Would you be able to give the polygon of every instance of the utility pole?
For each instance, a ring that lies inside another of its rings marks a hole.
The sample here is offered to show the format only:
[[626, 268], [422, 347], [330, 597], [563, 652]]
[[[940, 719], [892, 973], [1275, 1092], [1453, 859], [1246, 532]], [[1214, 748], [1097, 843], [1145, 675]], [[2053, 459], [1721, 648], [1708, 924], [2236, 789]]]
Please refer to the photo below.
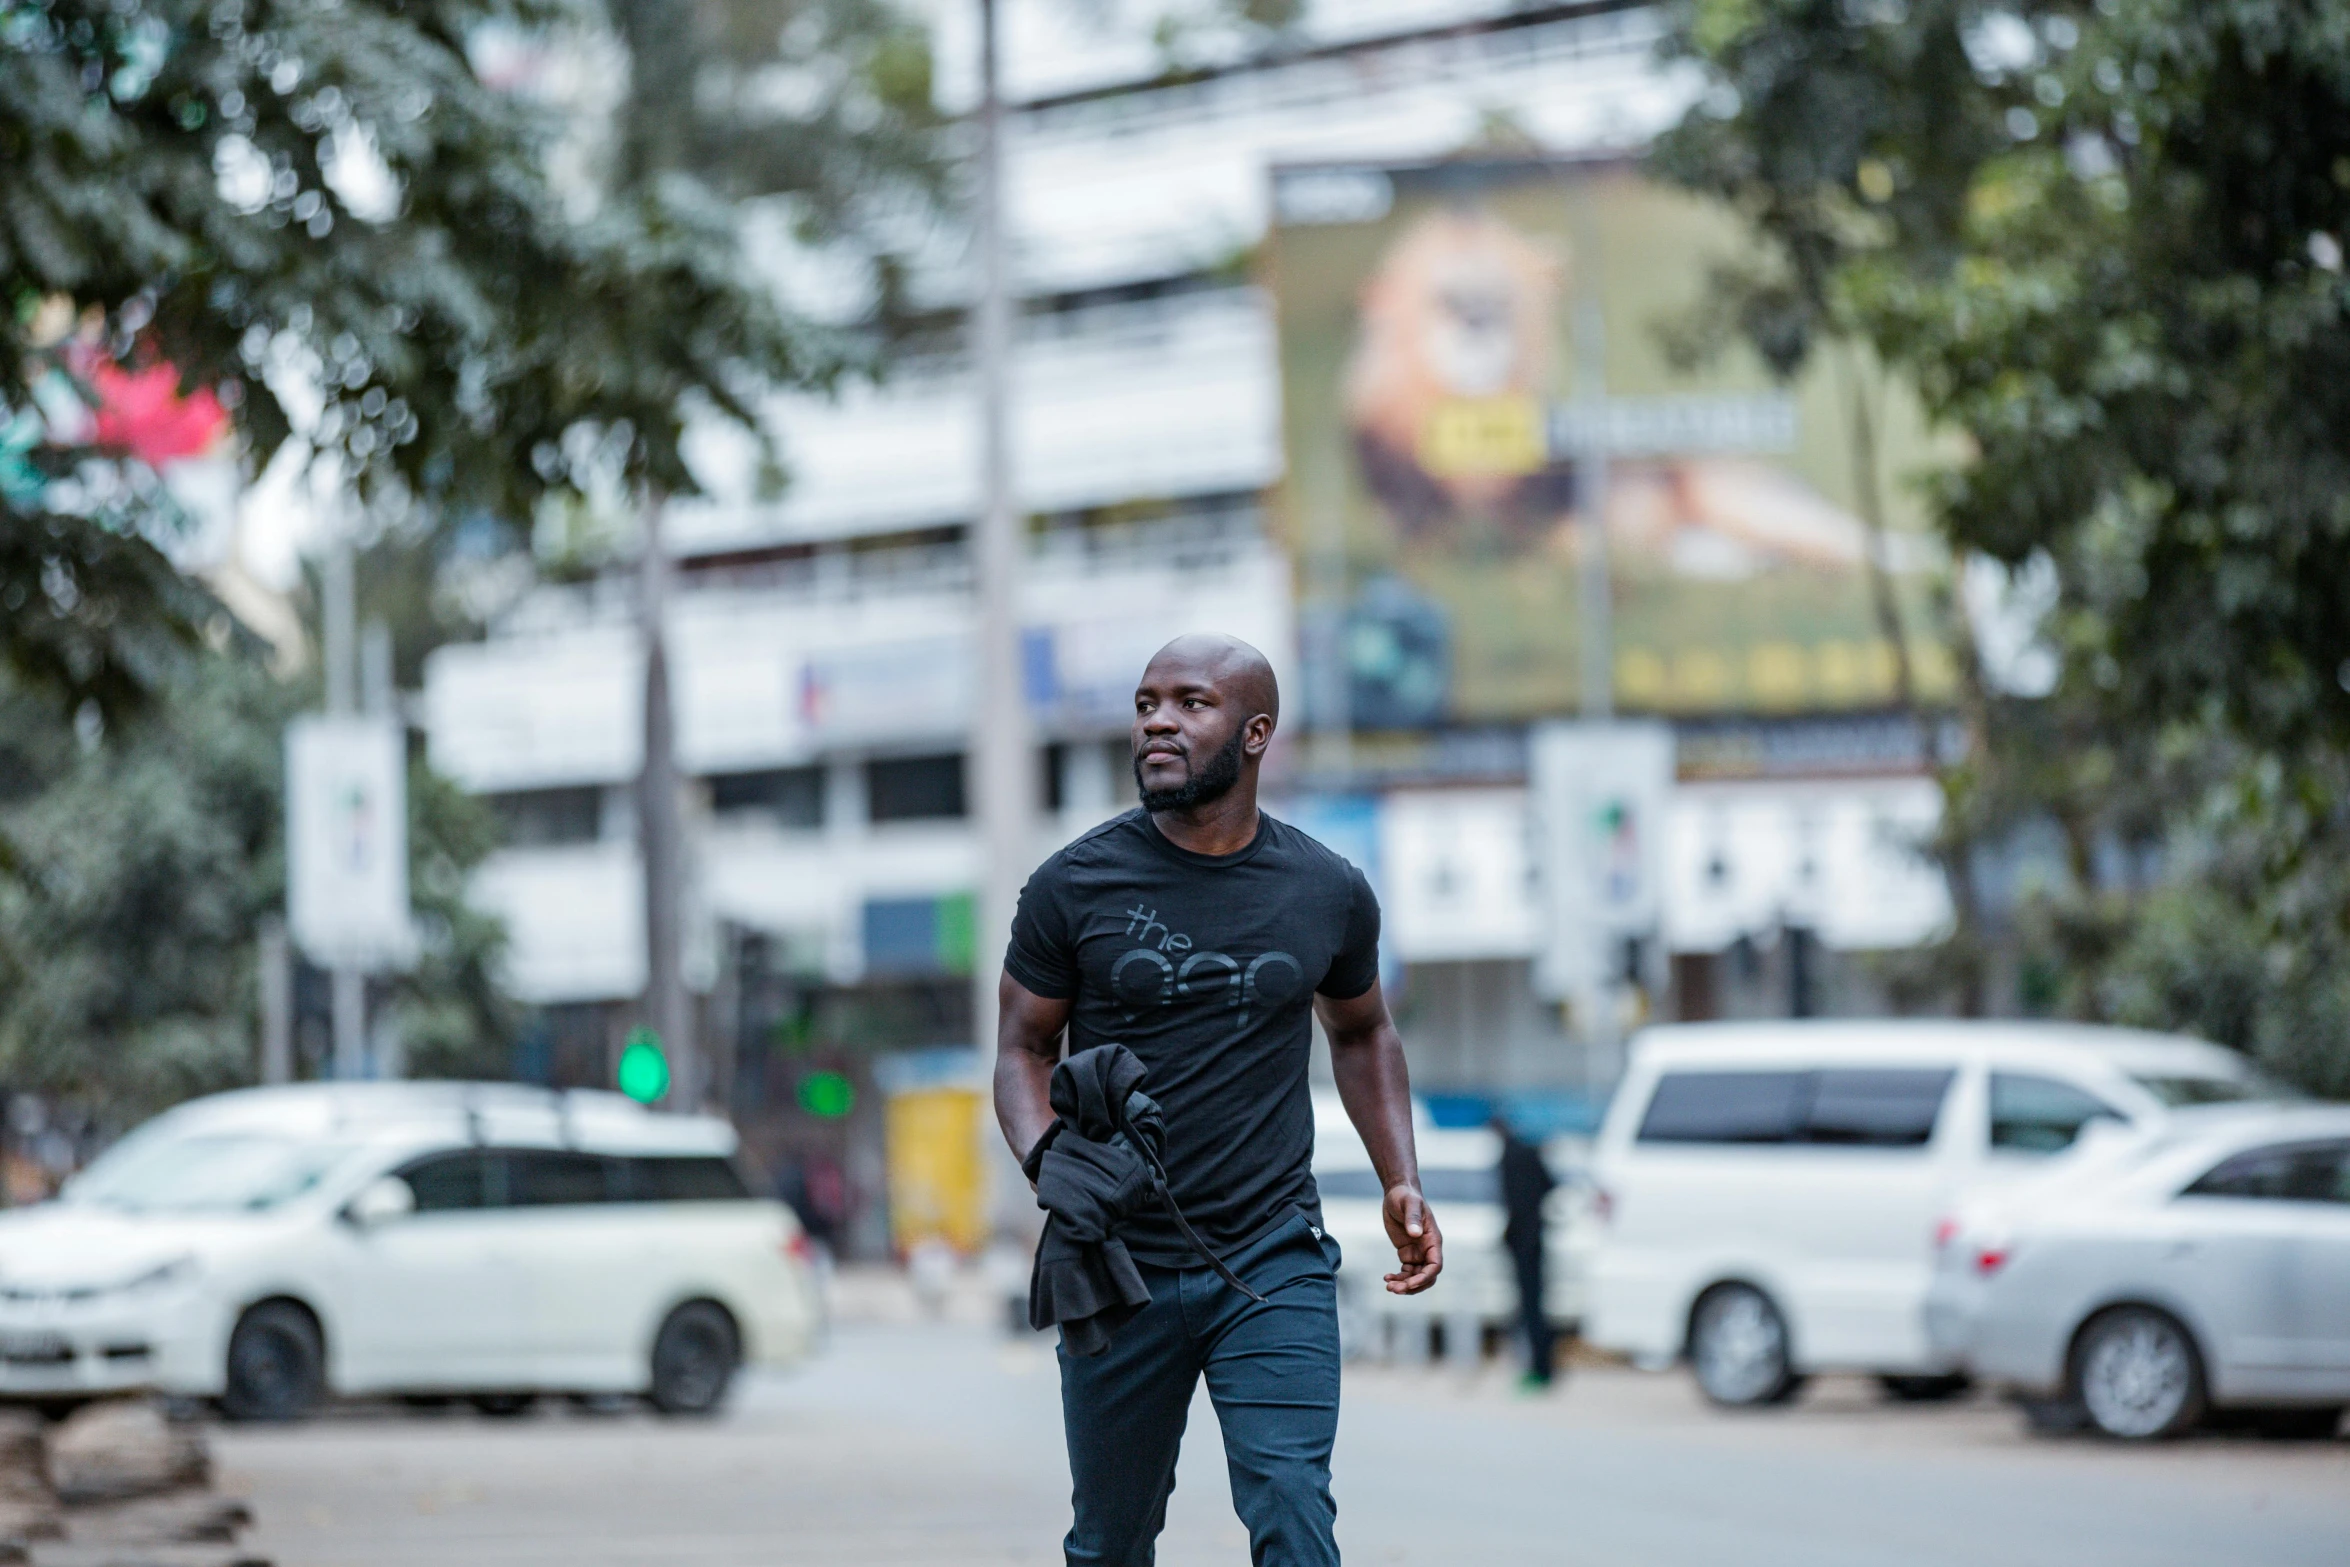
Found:
[[981, 505], [974, 545], [978, 648], [969, 765], [981, 838], [981, 883], [975, 910], [973, 1000], [975, 1038], [984, 1051], [992, 1048], [1001, 958], [1020, 890], [1030, 869], [1038, 781], [1020, 647], [1019, 593], [1026, 533], [1014, 493], [1010, 430], [1012, 304], [1005, 229], [1003, 158], [1004, 120], [1001, 79], [998, 0], [979, 0], [981, 96], [977, 119], [975, 204], [978, 292], [972, 312], [971, 342], [980, 425]]
[[[324, 563], [323, 621], [327, 712], [331, 718], [351, 718], [357, 709], [355, 562], [348, 515], [340, 519]], [[330, 969], [332, 1076], [339, 1080], [355, 1080], [365, 1075], [365, 973], [347, 957], [339, 958]]]
[[675, 760], [673, 711], [664, 644], [671, 575], [661, 530], [661, 497], [648, 491], [641, 498], [642, 536], [639, 607], [644, 659], [643, 750], [638, 791], [638, 835], [644, 879], [644, 926], [647, 945], [647, 975], [644, 1003], [645, 1023], [657, 1036], [670, 1067], [669, 1106], [690, 1112], [701, 1110], [706, 1089], [692, 1033], [691, 1003], [684, 984], [682, 951], [684, 850], [679, 777]]

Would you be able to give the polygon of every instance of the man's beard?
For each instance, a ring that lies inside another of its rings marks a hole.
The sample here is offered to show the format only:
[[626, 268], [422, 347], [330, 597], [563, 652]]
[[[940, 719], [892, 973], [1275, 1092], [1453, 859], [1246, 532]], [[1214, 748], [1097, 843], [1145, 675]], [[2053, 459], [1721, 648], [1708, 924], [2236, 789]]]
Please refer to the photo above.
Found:
[[1236, 728], [1227, 742], [1210, 757], [1204, 769], [1191, 771], [1183, 784], [1171, 789], [1153, 791], [1143, 783], [1142, 760], [1138, 755], [1134, 762], [1135, 776], [1143, 807], [1152, 813], [1187, 810], [1212, 802], [1226, 794], [1236, 785], [1242, 773], [1245, 730]]

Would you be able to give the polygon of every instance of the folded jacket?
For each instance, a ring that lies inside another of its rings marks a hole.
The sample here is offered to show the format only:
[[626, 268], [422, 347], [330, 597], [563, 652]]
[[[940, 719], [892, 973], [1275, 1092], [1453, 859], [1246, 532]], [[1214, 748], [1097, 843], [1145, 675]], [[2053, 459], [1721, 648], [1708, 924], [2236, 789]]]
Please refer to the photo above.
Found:
[[1098, 1355], [1107, 1349], [1110, 1333], [1137, 1314], [1151, 1296], [1117, 1228], [1124, 1219], [1162, 1201], [1205, 1260], [1236, 1287], [1259, 1299], [1199, 1242], [1167, 1193], [1163, 1160], [1164, 1113], [1142, 1089], [1147, 1069], [1127, 1047], [1112, 1043], [1077, 1053], [1057, 1065], [1047, 1093], [1057, 1117], [1023, 1161], [1023, 1170], [1036, 1185], [1039, 1205], [1049, 1213], [1032, 1272], [1028, 1319], [1036, 1330], [1059, 1324], [1064, 1348], [1073, 1355]]

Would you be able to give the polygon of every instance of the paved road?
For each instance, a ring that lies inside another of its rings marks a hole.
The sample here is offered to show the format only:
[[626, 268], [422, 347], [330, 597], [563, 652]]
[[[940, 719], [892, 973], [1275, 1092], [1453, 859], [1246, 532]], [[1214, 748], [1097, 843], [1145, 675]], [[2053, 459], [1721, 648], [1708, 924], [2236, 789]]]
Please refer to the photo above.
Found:
[[[1795, 1409], [1733, 1418], [1701, 1408], [1680, 1378], [1612, 1369], [1583, 1372], [1560, 1395], [1520, 1400], [1498, 1371], [1471, 1382], [1446, 1369], [1350, 1371], [1337, 1461], [1341, 1542], [1353, 1567], [1959, 1567], [2341, 1566], [2350, 1560], [2350, 1440], [2295, 1446], [2214, 1437], [2149, 1451], [2027, 1439], [1995, 1404], [1921, 1410], [1884, 1406], [1861, 1384], [1821, 1384]], [[762, 1567], [779, 1563], [888, 1567], [1054, 1562], [1067, 1499], [1050, 1351], [962, 1322], [845, 1326], [823, 1359], [796, 1374], [753, 1379], [726, 1418], [702, 1424], [556, 1411], [502, 1423], [471, 1415], [344, 1414], [291, 1430], [223, 1430], [217, 1443], [227, 1485], [250, 1494], [261, 1521], [257, 1545], [282, 1567]], [[1159, 1561], [1171, 1567], [1245, 1563], [1245, 1540], [1231, 1513], [1210, 1406], [1197, 1404]]]

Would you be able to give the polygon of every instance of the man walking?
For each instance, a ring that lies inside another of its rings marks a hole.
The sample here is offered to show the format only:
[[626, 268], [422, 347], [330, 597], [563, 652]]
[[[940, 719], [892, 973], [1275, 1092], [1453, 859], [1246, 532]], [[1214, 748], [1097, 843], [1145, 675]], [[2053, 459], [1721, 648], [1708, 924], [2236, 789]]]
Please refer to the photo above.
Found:
[[1164, 1112], [1168, 1193], [1200, 1240], [1247, 1288], [1229, 1284], [1162, 1206], [1128, 1219], [1120, 1230], [1151, 1297], [1097, 1355], [1060, 1354], [1075, 1519], [1063, 1545], [1070, 1567], [1148, 1567], [1162, 1526], [1189, 1403], [1203, 1375], [1221, 1423], [1233, 1495], [1258, 1565], [1310, 1567], [1338, 1562], [1328, 1468], [1338, 1413], [1337, 1246], [1323, 1233], [1310, 1164], [1314, 1122], [1308, 1078], [1312, 1016], [1321, 1018], [1340, 1095], [1382, 1181], [1386, 1227], [1399, 1259], [1385, 1286], [1402, 1295], [1428, 1289], [1442, 1268], [1441, 1234], [1419, 1191], [1405, 1060], [1377, 981], [1378, 906], [1360, 871], [1303, 833], [1258, 811], [1258, 769], [1279, 717], [1276, 681], [1262, 654], [1233, 638], [1182, 637], [1153, 657], [1136, 691], [1131, 747], [1142, 806], [1076, 839], [1037, 871], [1022, 894], [1001, 979], [995, 1108], [1015, 1156], [1026, 1156], [1054, 1122], [1047, 1092], [1066, 1031], [1071, 1052], [1117, 1041], [1147, 1067], [1146, 1091]]

